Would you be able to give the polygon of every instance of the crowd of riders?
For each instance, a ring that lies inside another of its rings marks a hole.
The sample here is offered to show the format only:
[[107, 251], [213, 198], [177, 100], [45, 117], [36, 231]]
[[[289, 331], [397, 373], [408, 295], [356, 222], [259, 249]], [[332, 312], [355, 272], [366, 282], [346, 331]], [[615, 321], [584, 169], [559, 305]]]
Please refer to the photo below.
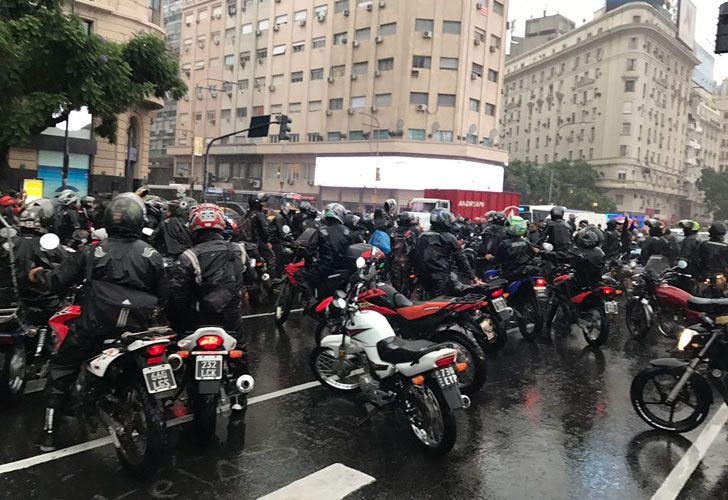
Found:
[[[546, 221], [534, 222], [492, 211], [470, 221], [440, 208], [432, 212], [426, 231], [411, 212], [399, 212], [396, 200], [388, 200], [371, 215], [352, 212], [336, 202], [327, 205], [321, 213], [308, 202], [286, 203], [276, 212], [267, 212], [259, 198], [250, 198], [247, 212], [231, 219], [219, 206], [185, 197], [167, 201], [142, 189], [134, 193], [124, 193], [106, 201], [64, 190], [54, 197], [27, 201], [24, 193], [10, 193], [0, 198], [0, 216], [16, 231], [3, 233], [13, 248], [21, 318], [34, 324], [44, 324], [63, 303], [71, 287], [83, 286], [81, 316], [71, 327], [71, 333], [51, 359], [41, 449], [54, 450], [57, 413], [66, 403], [78, 370], [101, 338], [118, 336], [131, 326], [146, 328], [160, 321], [156, 311], [163, 310], [173, 330], [183, 332], [200, 325], [220, 325], [245, 345], [245, 333], [242, 323], [242, 292], [251, 251], [264, 260], [273, 278], [280, 278], [291, 254], [287, 249], [306, 244], [306, 265], [295, 275], [307, 312], [316, 305], [314, 289], [333, 272], [351, 264], [346, 252], [353, 243], [370, 243], [387, 254], [385, 275], [395, 288], [410, 296], [416, 288], [422, 296], [458, 295], [484, 279], [484, 271], [497, 267], [508, 281], [531, 274], [534, 264], [569, 265], [575, 275], [560, 293], [571, 294], [569, 287], [587, 286], [599, 281], [608, 262], [636, 252], [644, 266], [661, 260], [662, 267], [673, 266], [678, 258], [688, 262], [686, 273], [697, 276], [728, 271], [728, 246], [724, 241], [727, 226], [719, 221], [711, 223], [705, 242], [698, 237], [700, 226], [696, 221], [680, 220], [681, 240], [659, 220], [649, 220], [642, 229], [629, 217], [608, 220], [605, 228], [568, 217], [562, 207], [554, 207]], [[135, 296], [138, 306], [121, 322], [119, 297]], [[58, 235], [61, 245], [50, 251], [41, 247], [40, 238], [49, 232]], [[5, 308], [13, 301], [5, 278], [1, 290]], [[245, 410], [243, 398], [233, 401], [233, 410]], [[243, 374], [249, 369], [244, 361], [238, 369]], [[7, 261], [7, 248], [1, 256]]]

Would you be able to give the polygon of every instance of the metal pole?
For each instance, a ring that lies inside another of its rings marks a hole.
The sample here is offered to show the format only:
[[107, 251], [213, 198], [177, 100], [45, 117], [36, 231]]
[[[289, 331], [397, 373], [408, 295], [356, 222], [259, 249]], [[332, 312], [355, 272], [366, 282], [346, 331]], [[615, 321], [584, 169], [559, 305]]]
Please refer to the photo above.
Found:
[[67, 180], [69, 172], [70, 155], [69, 132], [69, 125], [70, 111], [66, 116], [65, 130], [64, 135], [64, 145], [63, 164], [62, 169], [61, 190], [65, 190], [67, 187]]

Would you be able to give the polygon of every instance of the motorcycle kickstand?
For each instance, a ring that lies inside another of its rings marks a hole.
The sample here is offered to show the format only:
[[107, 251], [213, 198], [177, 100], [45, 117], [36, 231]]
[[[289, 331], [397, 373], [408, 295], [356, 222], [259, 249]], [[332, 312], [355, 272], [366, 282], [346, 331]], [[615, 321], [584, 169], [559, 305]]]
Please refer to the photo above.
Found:
[[367, 415], [364, 417], [355, 421], [354, 426], [356, 428], [360, 427], [366, 423], [370, 421], [373, 416], [379, 413], [389, 405], [384, 404], [382, 405], [371, 405], [374, 407], [367, 411]]

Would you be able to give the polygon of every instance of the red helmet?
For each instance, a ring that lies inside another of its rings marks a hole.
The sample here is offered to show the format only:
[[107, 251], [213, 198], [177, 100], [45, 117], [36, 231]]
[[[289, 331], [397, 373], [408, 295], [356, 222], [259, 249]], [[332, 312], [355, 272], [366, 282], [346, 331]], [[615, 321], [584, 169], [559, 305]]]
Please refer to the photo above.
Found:
[[203, 203], [196, 207], [190, 214], [189, 229], [192, 233], [199, 230], [218, 230], [223, 231], [226, 227], [226, 220], [223, 212], [217, 205], [210, 203]]

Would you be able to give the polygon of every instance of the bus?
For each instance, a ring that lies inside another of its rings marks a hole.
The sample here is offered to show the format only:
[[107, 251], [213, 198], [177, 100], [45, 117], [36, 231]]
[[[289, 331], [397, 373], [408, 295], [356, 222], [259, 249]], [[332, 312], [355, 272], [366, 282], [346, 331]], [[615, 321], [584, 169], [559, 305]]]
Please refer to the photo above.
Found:
[[[551, 209], [559, 205], [520, 205], [518, 208], [520, 216], [530, 222], [537, 222], [542, 221], [549, 217]], [[603, 214], [589, 211], [571, 209], [564, 207], [564, 218], [567, 220], [572, 213], [576, 216], [577, 223], [582, 220], [586, 220], [590, 223], [605, 228], [608, 218], [607, 214]]]

